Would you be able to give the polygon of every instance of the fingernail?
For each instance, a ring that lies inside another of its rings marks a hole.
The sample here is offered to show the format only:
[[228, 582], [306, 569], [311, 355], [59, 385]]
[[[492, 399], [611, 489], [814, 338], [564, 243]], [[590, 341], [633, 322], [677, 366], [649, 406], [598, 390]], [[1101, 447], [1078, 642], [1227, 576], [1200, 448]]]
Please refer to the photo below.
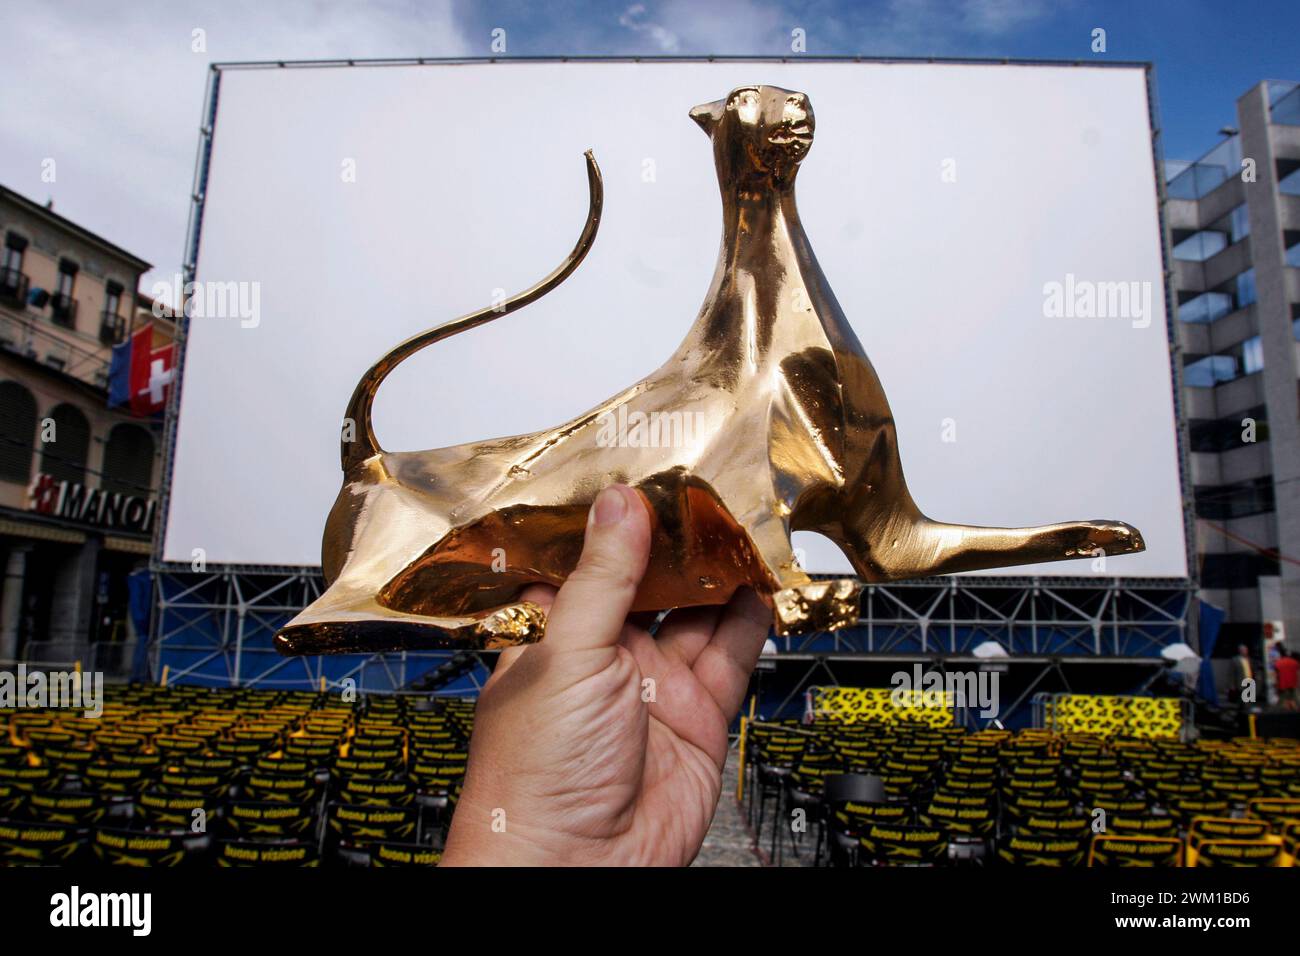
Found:
[[617, 486], [610, 486], [601, 491], [593, 503], [592, 512], [593, 521], [596, 526], [610, 526], [619, 523], [627, 513], [627, 504], [625, 498]]

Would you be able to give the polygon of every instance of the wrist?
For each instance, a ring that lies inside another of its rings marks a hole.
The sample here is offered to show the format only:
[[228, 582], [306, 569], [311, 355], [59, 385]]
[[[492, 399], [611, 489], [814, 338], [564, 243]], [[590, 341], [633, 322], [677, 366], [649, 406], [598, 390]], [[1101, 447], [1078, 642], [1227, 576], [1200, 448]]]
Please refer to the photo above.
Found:
[[506, 807], [476, 800], [472, 795], [463, 794], [457, 804], [439, 866], [544, 867], [600, 864], [600, 842], [560, 832], [540, 825], [535, 821], [518, 820], [519, 813], [511, 814]]

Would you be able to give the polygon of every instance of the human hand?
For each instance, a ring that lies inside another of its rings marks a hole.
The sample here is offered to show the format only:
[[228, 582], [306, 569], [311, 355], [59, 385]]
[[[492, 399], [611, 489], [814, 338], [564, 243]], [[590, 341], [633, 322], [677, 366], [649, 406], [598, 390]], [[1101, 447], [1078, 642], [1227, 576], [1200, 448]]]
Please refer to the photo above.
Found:
[[647, 564], [650, 545], [650, 518], [641, 495], [619, 484], [600, 492], [589, 516], [583, 553], [577, 566], [559, 591], [538, 584], [523, 596], [549, 609], [546, 633], [541, 643], [505, 651], [479, 699], [465, 784], [452, 821], [441, 865], [687, 865], [697, 854], [717, 806], [728, 743], [727, 730], [740, 705], [771, 624], [771, 612], [751, 590], [740, 590], [727, 606], [673, 610], [654, 636], [627, 616]]

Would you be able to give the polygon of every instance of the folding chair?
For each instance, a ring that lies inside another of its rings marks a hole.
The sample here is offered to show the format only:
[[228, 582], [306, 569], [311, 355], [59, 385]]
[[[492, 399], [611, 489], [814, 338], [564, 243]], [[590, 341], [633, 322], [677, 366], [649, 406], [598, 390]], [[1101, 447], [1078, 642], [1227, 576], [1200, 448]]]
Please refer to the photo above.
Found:
[[285, 802], [299, 804], [314, 802], [320, 799], [322, 787], [314, 773], [294, 774], [267, 773], [258, 771], [250, 771], [243, 780], [240, 798], [257, 801]]
[[112, 866], [163, 867], [200, 864], [204, 862], [212, 841], [207, 834], [197, 834], [187, 831], [144, 831], [101, 827], [94, 830], [91, 845], [94, 855], [99, 862]]
[[116, 802], [92, 792], [72, 793], [45, 791], [32, 791], [27, 797], [23, 811], [26, 819], [46, 824], [85, 827], [96, 825], [108, 819], [112, 815], [121, 819], [129, 816], [130, 805], [127, 801]]
[[1176, 837], [1163, 837], [1128, 835], [1095, 835], [1089, 847], [1088, 867], [1139, 867], [1144, 868], [1167, 867], [1178, 867], [1183, 865], [1183, 842]]
[[[850, 862], [858, 847], [857, 835], [849, 823], [845, 807], [849, 805], [859, 806], [886, 803], [883, 781], [877, 775], [856, 773], [826, 775], [823, 781], [823, 811], [819, 819], [818, 841], [813, 866], [820, 866], [822, 846], [826, 845], [828, 860], [832, 866], [841, 861]], [[843, 827], [837, 826], [840, 822], [846, 823]]]
[[11, 866], [33, 865], [38, 866], [60, 865], [77, 862], [87, 842], [85, 832], [78, 827], [67, 825], [56, 825], [0, 819], [0, 865]]
[[1085, 841], [1079, 838], [1062, 836], [1016, 834], [1002, 839], [998, 846], [997, 855], [1002, 862], [1016, 866], [1037, 866], [1057, 868], [1066, 868], [1078, 866], [1083, 862], [1085, 854]]
[[327, 808], [325, 849], [330, 857], [348, 865], [370, 866], [372, 854], [371, 845], [377, 843], [417, 843], [419, 835], [419, 811], [413, 807], [361, 806], [343, 803], [333, 803]]
[[1194, 849], [1188, 851], [1194, 867], [1276, 867], [1284, 865], [1283, 855], [1284, 849], [1281, 840], [1255, 839], [1209, 839], [1200, 841]]
[[228, 803], [220, 817], [221, 833], [231, 840], [249, 842], [314, 842], [320, 837], [319, 824], [312, 803], [298, 804], [280, 801], [259, 801], [233, 800]]
[[949, 842], [945, 833], [938, 828], [909, 825], [900, 825], [872, 823], [858, 839], [864, 856], [869, 864], [895, 866], [937, 866], [947, 863]]
[[[771, 859], [776, 865], [780, 865], [784, 841], [780, 839], [781, 832], [786, 829], [783, 821], [790, 816], [789, 834], [791, 850], [798, 860], [798, 844], [793, 815], [801, 810], [804, 814], [805, 832], [808, 823], [820, 823], [823, 815], [822, 791], [824, 779], [828, 774], [826, 759], [816, 762], [814, 755], [805, 755], [804, 759], [785, 779], [774, 820], [771, 848]], [[819, 827], [815, 857], [820, 854], [820, 831]]]
[[371, 867], [392, 867], [425, 868], [435, 866], [441, 861], [442, 851], [418, 844], [382, 843], [371, 844], [370, 863]]
[[[220, 797], [214, 795], [206, 796], [168, 790], [153, 786], [133, 796], [130, 823], [131, 828], [166, 831], [183, 830], [194, 832], [206, 832], [210, 821], [219, 815], [224, 794]], [[201, 829], [195, 830], [196, 821], [201, 823]]]
[[347, 774], [334, 779], [334, 791], [341, 802], [364, 806], [409, 806], [414, 803], [416, 795], [415, 785], [406, 777], [386, 776], [372, 777]]
[[959, 797], [939, 791], [933, 795], [928, 805], [919, 811], [918, 818], [921, 825], [943, 830], [949, 838], [949, 856], [954, 862], [979, 863], [987, 856], [997, 823], [997, 817], [993, 810], [991, 797]]
[[80, 776], [86, 787], [101, 794], [110, 794], [126, 796], [134, 795], [152, 783], [156, 768], [125, 763], [109, 763], [107, 764], [91, 764], [82, 769]]
[[247, 841], [219, 840], [216, 846], [216, 864], [220, 867], [290, 867], [318, 867], [320, 863], [319, 852], [316, 846], [308, 843], [260, 843]]

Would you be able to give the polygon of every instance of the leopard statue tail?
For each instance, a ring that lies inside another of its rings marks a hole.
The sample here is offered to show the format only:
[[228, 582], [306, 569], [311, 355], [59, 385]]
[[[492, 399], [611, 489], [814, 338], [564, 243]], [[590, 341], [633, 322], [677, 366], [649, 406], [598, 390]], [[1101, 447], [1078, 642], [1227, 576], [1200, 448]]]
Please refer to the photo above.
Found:
[[600, 170], [591, 151], [585, 153], [589, 190], [589, 209], [583, 230], [574, 248], [557, 268], [533, 286], [500, 303], [452, 320], [414, 336], [396, 346], [372, 366], [360, 379], [348, 404], [341, 443], [341, 462], [344, 471], [383, 452], [374, 433], [372, 421], [373, 402], [380, 385], [399, 363], [428, 346], [506, 315], [546, 295], [571, 275], [589, 252], [598, 230], [603, 203], [603, 185]]

